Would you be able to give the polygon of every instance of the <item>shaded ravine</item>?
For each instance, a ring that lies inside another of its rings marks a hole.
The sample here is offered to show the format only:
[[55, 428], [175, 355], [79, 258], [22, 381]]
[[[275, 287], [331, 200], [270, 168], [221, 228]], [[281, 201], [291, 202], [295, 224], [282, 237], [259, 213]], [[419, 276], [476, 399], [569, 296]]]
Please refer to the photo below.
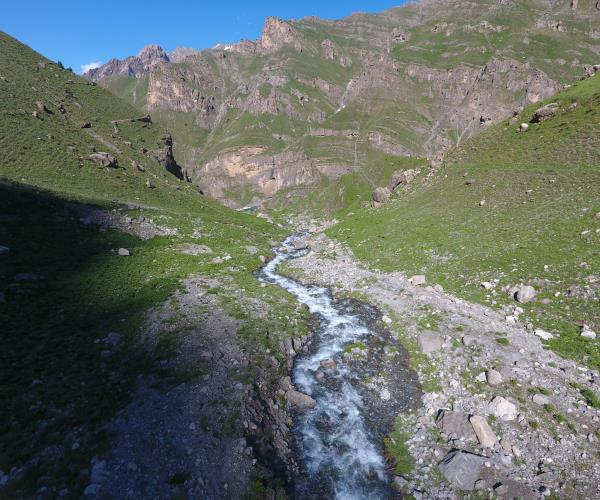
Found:
[[[308, 254], [308, 249], [295, 244], [299, 237], [292, 236], [286, 239], [274, 258], [259, 273], [260, 280], [280, 286], [292, 294], [320, 318], [320, 327], [313, 338], [310, 353], [297, 358], [293, 371], [293, 379], [297, 389], [312, 396], [316, 401], [316, 406], [297, 416], [294, 432], [302, 472], [295, 480], [295, 493], [298, 498], [319, 498], [366, 499], [389, 498], [394, 496], [383, 455], [383, 437], [390, 429], [394, 416], [399, 412], [413, 406], [418, 384], [407, 366], [407, 357], [395, 348], [390, 359], [397, 355], [393, 362], [394, 382], [399, 389], [393, 391], [395, 397], [381, 398], [376, 391], [367, 389], [364, 380], [382, 373], [391, 339], [389, 333], [377, 327], [380, 313], [364, 303], [362, 308], [350, 301], [335, 301], [328, 289], [299, 283], [278, 273], [278, 266], [287, 260]], [[367, 355], [354, 358], [349, 352], [349, 347], [359, 344]], [[321, 361], [334, 360], [326, 369], [321, 366]]]

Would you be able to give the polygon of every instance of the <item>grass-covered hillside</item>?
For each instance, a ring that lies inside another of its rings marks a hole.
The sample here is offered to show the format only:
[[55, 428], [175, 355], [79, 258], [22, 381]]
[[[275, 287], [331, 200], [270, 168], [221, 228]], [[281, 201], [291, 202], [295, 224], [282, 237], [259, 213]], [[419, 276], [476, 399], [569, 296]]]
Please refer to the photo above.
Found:
[[[261, 264], [260, 255], [270, 255], [269, 240], [282, 238], [282, 231], [262, 219], [227, 209], [200, 194], [197, 188], [168, 173], [147, 153], [160, 147], [164, 131], [155, 124], [128, 120], [140, 117], [140, 111], [2, 33], [0, 39], [0, 300], [0, 472], [11, 475], [9, 490], [3, 489], [0, 497], [32, 497], [39, 488], [52, 498], [67, 485], [68, 496], [79, 497], [89, 478], [79, 471], [89, 467], [91, 457], [105, 451], [109, 438], [103, 425], [131, 399], [138, 375], [161, 368], [159, 374], [175, 384], [201, 374], [201, 362], [196, 373], [173, 373], [163, 370], [185, 331], [178, 327], [178, 301], [171, 301], [172, 325], [159, 335], [152, 350], [139, 341], [150, 309], [166, 302], [176, 290], [183, 290], [182, 280], [191, 275], [210, 277], [210, 294], [219, 300], [223, 309], [239, 321], [238, 343], [256, 359], [256, 367], [267, 353], [280, 357], [279, 345], [283, 336], [303, 331], [296, 321], [303, 313], [288, 296], [274, 287], [260, 287], [252, 274]], [[105, 168], [87, 159], [94, 151], [111, 153], [119, 165]], [[112, 332], [118, 333], [118, 348], [108, 352], [106, 337]], [[259, 321], [246, 304], [261, 308], [264, 317]], [[117, 249], [128, 249], [130, 256], [120, 256]], [[270, 304], [277, 305], [277, 313], [269, 313]], [[96, 225], [98, 213], [106, 223]], [[200, 250], [182, 253], [184, 247]], [[113, 120], [123, 120], [115, 128]]]
[[[530, 123], [527, 132], [516, 133], [520, 122], [529, 122], [541, 103], [527, 107], [516, 120], [508, 121], [488, 129], [449, 153], [437, 175], [430, 180], [419, 179], [383, 208], [351, 211], [339, 225], [330, 230], [331, 235], [348, 243], [358, 257], [383, 270], [401, 270], [409, 274], [426, 274], [429, 284], [439, 283], [457, 295], [497, 306], [516, 303], [502, 288], [522, 283], [532, 285], [537, 291], [536, 300], [520, 306], [525, 310], [521, 318], [556, 335], [548, 346], [564, 355], [598, 368], [600, 364], [600, 346], [597, 340], [588, 340], [579, 336], [584, 321], [597, 333], [600, 328], [600, 77], [596, 76], [580, 82], [544, 103], [557, 102], [560, 109], [556, 115], [540, 123]], [[491, 282], [493, 290], [482, 289], [481, 282]]]

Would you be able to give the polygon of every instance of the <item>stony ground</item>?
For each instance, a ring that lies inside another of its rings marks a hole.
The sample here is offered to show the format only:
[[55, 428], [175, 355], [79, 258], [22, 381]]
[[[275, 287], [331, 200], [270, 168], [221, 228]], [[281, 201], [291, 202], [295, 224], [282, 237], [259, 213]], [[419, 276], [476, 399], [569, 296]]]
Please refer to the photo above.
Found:
[[[600, 436], [600, 409], [592, 395], [600, 393], [600, 375], [594, 371], [561, 358], [543, 347], [544, 332], [519, 322], [520, 309], [517, 304], [501, 311], [470, 303], [444, 293], [440, 286], [411, 280], [399, 273], [386, 274], [365, 269], [342, 245], [320, 234], [308, 238], [312, 250], [307, 256], [288, 262], [285, 272], [303, 281], [332, 287], [336, 294], [364, 298], [385, 312], [381, 320], [391, 328], [410, 352], [423, 389], [420, 410], [400, 416], [405, 431], [409, 434], [408, 448], [416, 463], [412, 473], [394, 478], [398, 489], [417, 498], [454, 498], [461, 490], [474, 491], [476, 495], [502, 498], [581, 497], [600, 498], [600, 459], [598, 443]], [[395, 396], [383, 373], [369, 382], [382, 397]]]

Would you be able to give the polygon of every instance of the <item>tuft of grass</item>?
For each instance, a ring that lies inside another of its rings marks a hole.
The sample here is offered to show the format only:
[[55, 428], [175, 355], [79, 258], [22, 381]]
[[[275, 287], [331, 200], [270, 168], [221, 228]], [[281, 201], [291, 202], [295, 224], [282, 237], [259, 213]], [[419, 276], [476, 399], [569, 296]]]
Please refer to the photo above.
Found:
[[409, 451], [406, 443], [410, 436], [403, 428], [400, 418], [397, 418], [394, 425], [394, 428], [390, 434], [386, 437], [384, 441], [387, 458], [394, 463], [394, 473], [397, 475], [401, 475], [405, 476], [411, 474], [415, 464], [415, 461]]
[[588, 388], [585, 388], [580, 391], [582, 395], [585, 399], [587, 404], [592, 407], [596, 409], [600, 409], [600, 396], [599, 396], [592, 390]]

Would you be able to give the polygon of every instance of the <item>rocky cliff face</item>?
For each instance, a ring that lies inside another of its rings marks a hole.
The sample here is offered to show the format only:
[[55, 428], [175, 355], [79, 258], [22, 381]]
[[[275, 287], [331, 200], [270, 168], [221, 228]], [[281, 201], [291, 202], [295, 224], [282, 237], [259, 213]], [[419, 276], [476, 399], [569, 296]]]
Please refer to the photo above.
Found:
[[110, 76], [119, 75], [138, 77], [149, 72], [153, 67], [162, 62], [169, 62], [170, 60], [166, 52], [158, 45], [147, 45], [139, 52], [137, 56], [132, 56], [123, 60], [113, 59], [101, 67], [87, 71], [83, 76], [93, 81], [97, 81]]
[[[167, 55], [155, 49], [122, 61], [113, 61], [87, 75], [111, 88], [110, 74], [124, 79], [147, 74], [145, 110], [167, 119], [166, 125], [185, 123], [186, 133], [174, 135], [176, 152], [179, 146], [185, 150], [184, 168], [205, 191], [235, 207], [246, 202], [249, 192], [264, 201], [295, 185], [314, 186], [319, 175], [334, 178], [345, 171], [368, 167], [368, 159], [374, 155], [436, 156], [482, 128], [512, 115], [521, 106], [542, 100], [579, 78], [587, 67], [600, 62], [600, 12], [592, 1], [571, 5], [570, 0], [518, 2], [499, 0], [473, 3], [460, 0], [423, 0], [375, 15], [357, 14], [335, 22], [310, 17], [296, 22], [267, 17], [261, 37], [198, 52], [185, 50], [174, 53], [169, 64]], [[276, 183], [268, 175], [273, 157], [288, 161]], [[241, 165], [233, 176], [227, 164]]]

